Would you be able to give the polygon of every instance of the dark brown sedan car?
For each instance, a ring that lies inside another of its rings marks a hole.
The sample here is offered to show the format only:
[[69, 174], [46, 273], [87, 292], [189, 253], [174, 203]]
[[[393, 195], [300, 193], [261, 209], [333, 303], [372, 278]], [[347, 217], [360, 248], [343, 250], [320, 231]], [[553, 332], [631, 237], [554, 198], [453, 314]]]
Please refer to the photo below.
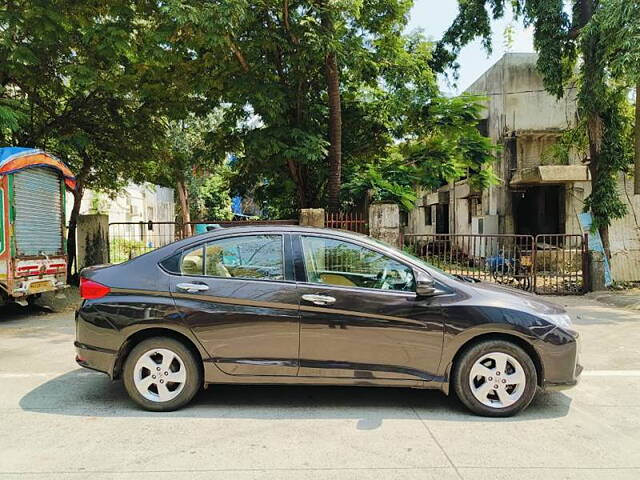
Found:
[[85, 269], [81, 276], [81, 294], [85, 300], [77, 313], [77, 362], [82, 366], [107, 373], [112, 379], [121, 378], [131, 398], [143, 408], [159, 411], [176, 410], [189, 402], [204, 384], [243, 383], [399, 386], [453, 391], [468, 408], [481, 415], [509, 416], [527, 407], [538, 389], [574, 386], [581, 369], [578, 363], [578, 338], [564, 309], [529, 294], [498, 286], [466, 281], [440, 271], [418, 259], [364, 236], [339, 231], [296, 227], [241, 227], [221, 229], [174, 243], [123, 264]]

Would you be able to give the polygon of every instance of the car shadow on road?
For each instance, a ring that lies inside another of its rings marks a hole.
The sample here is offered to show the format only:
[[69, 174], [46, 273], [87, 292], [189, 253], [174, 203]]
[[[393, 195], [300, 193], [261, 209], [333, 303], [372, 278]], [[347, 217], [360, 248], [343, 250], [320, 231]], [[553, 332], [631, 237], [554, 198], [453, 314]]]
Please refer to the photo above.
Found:
[[[486, 421], [490, 419], [478, 417], [468, 413], [456, 398], [449, 397], [438, 391], [401, 388], [302, 386], [228, 385], [212, 385], [199, 393], [191, 404], [179, 411], [162, 413], [150, 412], [139, 409], [128, 397], [121, 382], [114, 382], [101, 374], [79, 369], [64, 374], [43, 383], [23, 396], [20, 401], [20, 407], [26, 411], [49, 414], [90, 417], [166, 417], [244, 419], [358, 419], [357, 429], [368, 430], [378, 428], [385, 419], [411, 419], [453, 421]], [[562, 417], [567, 415], [572, 399], [561, 393], [540, 393], [526, 411], [516, 417], [490, 420], [503, 422], [524, 421]]]

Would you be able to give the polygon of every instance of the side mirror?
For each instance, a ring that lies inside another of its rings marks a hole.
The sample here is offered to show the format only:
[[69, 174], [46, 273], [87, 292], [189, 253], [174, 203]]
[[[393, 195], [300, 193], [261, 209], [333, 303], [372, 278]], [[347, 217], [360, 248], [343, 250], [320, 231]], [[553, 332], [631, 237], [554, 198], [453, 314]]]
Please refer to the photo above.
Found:
[[415, 272], [416, 290], [416, 295], [423, 297], [430, 296], [434, 295], [436, 291], [435, 282], [431, 276], [426, 273], [421, 271]]

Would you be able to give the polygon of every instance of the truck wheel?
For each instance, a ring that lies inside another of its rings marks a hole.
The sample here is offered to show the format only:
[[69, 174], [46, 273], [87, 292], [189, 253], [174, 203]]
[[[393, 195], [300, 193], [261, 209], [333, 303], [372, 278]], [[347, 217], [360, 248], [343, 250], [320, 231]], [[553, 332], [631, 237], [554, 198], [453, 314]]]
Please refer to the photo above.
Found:
[[523, 410], [530, 404], [534, 397], [537, 389], [537, 375], [535, 367], [529, 355], [516, 344], [501, 340], [487, 340], [476, 344], [467, 349], [454, 367], [453, 381], [456, 393], [464, 405], [478, 415], [493, 417], [504, 417], [511, 416]]
[[202, 385], [202, 377], [200, 361], [195, 356], [184, 344], [172, 338], [164, 337], [154, 337], [141, 342], [132, 349], [125, 361], [123, 373], [124, 385], [131, 399], [143, 408], [152, 411], [171, 411], [179, 409], [191, 401]]

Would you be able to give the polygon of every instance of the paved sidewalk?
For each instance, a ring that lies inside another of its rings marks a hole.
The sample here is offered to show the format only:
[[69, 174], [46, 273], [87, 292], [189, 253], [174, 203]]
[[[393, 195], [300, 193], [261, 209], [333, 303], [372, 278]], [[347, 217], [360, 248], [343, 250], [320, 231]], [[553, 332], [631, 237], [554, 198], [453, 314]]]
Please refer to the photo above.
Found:
[[621, 290], [608, 290], [588, 293], [586, 297], [590, 298], [602, 303], [609, 305], [627, 309], [640, 311], [640, 289], [636, 288], [635, 289]]

